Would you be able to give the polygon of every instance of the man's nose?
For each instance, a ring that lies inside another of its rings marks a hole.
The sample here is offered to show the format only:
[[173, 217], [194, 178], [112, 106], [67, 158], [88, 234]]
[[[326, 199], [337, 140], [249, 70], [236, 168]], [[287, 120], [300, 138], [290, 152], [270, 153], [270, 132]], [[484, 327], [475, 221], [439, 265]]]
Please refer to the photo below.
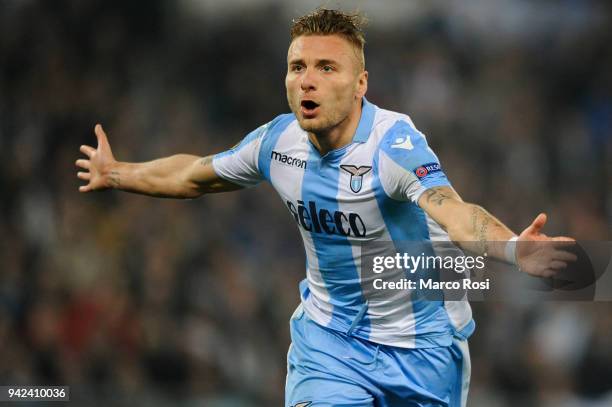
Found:
[[301, 83], [300, 83], [302, 91], [308, 91], [315, 90], [316, 88], [316, 81], [315, 74], [312, 69], [307, 68], [303, 74], [301, 78]]

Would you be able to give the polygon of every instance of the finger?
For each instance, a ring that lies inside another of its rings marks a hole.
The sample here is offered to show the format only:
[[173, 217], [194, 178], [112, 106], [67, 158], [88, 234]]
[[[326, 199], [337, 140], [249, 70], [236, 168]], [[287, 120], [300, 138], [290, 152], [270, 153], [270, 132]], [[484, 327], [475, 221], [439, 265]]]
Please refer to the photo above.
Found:
[[577, 256], [573, 253], [561, 250], [556, 250], [553, 254], [553, 259], [556, 260], [566, 261], [570, 261], [572, 262], [577, 260]]
[[550, 247], [556, 250], [557, 251], [562, 251], [566, 252], [570, 251], [576, 247], [576, 242], [572, 240], [554, 240], [557, 238], [553, 238], [550, 242]]
[[90, 185], [86, 185], [84, 186], [80, 186], [79, 188], [79, 192], [87, 192], [91, 191], [91, 189]]
[[101, 125], [102, 124], [96, 124], [94, 131], [98, 141], [98, 146], [103, 146], [105, 147], [109, 146], [108, 139]]
[[80, 148], [80, 151], [84, 154], [91, 158], [93, 154], [94, 154], [96, 150], [95, 149], [91, 147], [86, 145], [82, 145]]
[[566, 268], [567, 267], [567, 263], [562, 261], [554, 260], [551, 263], [549, 268], [555, 270], [561, 270]]
[[572, 244], [576, 242], [577, 241], [573, 238], [564, 236], [556, 236], [558, 237], [553, 237], [552, 240], [556, 242], [565, 242], [569, 244]]
[[552, 277], [556, 275], [558, 271], [550, 268], [547, 269], [545, 269], [540, 273], [540, 277]]
[[91, 177], [91, 174], [88, 172], [78, 172], [77, 175], [78, 178], [80, 179], [89, 181]]
[[91, 166], [91, 162], [88, 160], [82, 159], [78, 159], [75, 164], [79, 167], [85, 169], [89, 170]]
[[539, 234], [541, 229], [543, 228], [547, 220], [547, 215], [543, 213], [540, 213], [534, 220], [530, 226], [529, 225], [530, 232], [535, 234]]
[[540, 213], [534, 220], [520, 235], [528, 239], [533, 239], [537, 237], [545, 237], [545, 235], [541, 234], [540, 235], [540, 231], [543, 227], [546, 222], [547, 217], [544, 213]]

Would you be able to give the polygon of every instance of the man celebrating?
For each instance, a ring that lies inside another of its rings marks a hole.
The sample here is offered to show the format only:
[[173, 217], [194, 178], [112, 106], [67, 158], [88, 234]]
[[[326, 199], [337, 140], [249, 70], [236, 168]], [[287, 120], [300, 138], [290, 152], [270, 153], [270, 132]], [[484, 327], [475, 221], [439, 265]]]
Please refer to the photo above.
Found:
[[470, 373], [467, 339], [475, 329], [468, 302], [423, 301], [406, 289], [385, 301], [370, 302], [364, 292], [360, 250], [364, 243], [450, 240], [471, 251], [515, 263], [523, 271], [536, 276], [551, 276], [575, 256], [548, 244], [517, 247], [516, 241], [564, 242], [569, 238], [549, 238], [539, 232], [547, 220], [542, 213], [518, 237], [482, 207], [464, 202], [449, 184], [438, 159], [408, 116], [379, 108], [365, 99], [368, 81], [364, 58], [364, 40], [360, 17], [332, 10], [320, 9], [293, 22], [287, 60], [286, 91], [292, 113], [281, 115], [247, 135], [235, 148], [209, 157], [181, 154], [144, 163], [116, 162], [102, 127], [96, 124], [97, 148], [82, 145], [81, 150], [87, 157], [75, 163], [84, 170], [77, 175], [88, 183], [78, 189], [83, 192], [112, 188], [159, 197], [190, 198], [252, 186], [266, 179], [273, 185], [297, 223], [304, 242], [307, 261], [306, 278], [300, 285], [301, 303], [291, 320], [292, 344], [289, 351], [285, 406], [465, 406]]

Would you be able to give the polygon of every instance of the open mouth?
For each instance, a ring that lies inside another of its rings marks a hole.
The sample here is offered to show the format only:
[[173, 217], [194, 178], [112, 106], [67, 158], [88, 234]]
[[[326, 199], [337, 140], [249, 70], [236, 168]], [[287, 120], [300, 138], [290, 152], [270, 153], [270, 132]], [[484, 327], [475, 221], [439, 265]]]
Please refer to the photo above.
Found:
[[315, 115], [317, 110], [319, 106], [320, 105], [311, 100], [303, 100], [301, 103], [301, 110], [304, 116], [307, 117], [311, 117]]

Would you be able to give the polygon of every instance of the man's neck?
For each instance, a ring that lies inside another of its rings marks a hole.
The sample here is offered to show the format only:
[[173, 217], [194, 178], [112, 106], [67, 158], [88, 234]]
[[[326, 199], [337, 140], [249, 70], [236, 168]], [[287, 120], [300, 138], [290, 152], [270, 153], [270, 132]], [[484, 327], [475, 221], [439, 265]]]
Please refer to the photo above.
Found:
[[355, 109], [340, 123], [328, 131], [318, 134], [309, 132], [308, 135], [310, 141], [317, 149], [321, 155], [324, 155], [330, 151], [341, 148], [351, 143], [360, 121], [362, 112], [362, 101], [359, 101]]

